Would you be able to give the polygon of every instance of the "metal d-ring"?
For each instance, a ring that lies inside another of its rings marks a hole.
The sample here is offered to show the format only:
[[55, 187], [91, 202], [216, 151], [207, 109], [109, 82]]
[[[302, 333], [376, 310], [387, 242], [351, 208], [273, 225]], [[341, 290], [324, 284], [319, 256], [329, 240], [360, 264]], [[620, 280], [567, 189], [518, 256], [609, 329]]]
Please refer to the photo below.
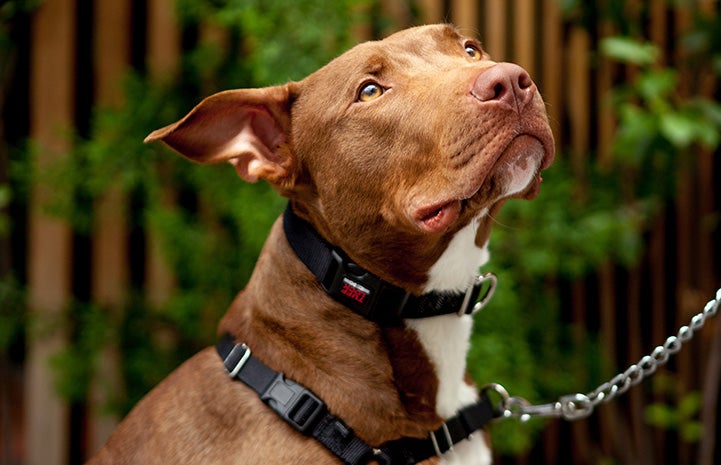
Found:
[[493, 296], [495, 292], [497, 285], [498, 280], [495, 274], [490, 272], [486, 272], [476, 277], [476, 284], [481, 285], [487, 283], [489, 284], [488, 288], [483, 296], [478, 301], [473, 307], [472, 314], [477, 312], [486, 306]]
[[[486, 306], [494, 294], [497, 284], [497, 278], [493, 273], [488, 272], [475, 276], [475, 278], [467, 290], [462, 304], [458, 312], [459, 317], [465, 314], [472, 315]], [[482, 297], [480, 296], [482, 288], [485, 284], [489, 284]], [[472, 300], [476, 300], [475, 304], [471, 307]]]

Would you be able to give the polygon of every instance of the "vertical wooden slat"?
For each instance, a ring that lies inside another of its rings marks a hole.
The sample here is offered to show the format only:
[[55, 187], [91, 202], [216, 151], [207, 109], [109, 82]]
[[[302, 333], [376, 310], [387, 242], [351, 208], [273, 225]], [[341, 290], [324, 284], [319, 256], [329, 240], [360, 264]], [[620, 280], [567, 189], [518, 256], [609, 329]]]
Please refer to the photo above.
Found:
[[568, 80], [566, 101], [568, 102], [567, 110], [570, 123], [570, 134], [571, 162], [574, 175], [581, 176], [585, 173], [588, 151], [590, 147], [590, 122], [589, 118], [590, 98], [590, 71], [589, 64], [590, 38], [588, 32], [580, 26], [574, 26], [571, 31], [568, 41], [567, 59], [568, 63], [567, 71], [574, 78]]
[[[652, 226], [652, 230], [649, 241], [649, 267], [651, 291], [650, 302], [654, 310], [655, 316], [649, 323], [651, 327], [651, 344], [659, 344], [663, 342], [671, 329], [667, 328], [665, 316], [668, 312], [667, 292], [668, 280], [667, 272], [669, 259], [668, 255], [669, 245], [666, 231], [668, 220], [665, 212], [661, 212]], [[666, 434], [657, 427], [654, 433], [654, 442], [659, 450], [663, 450]], [[651, 400], [655, 402], [661, 402], [661, 393], [654, 393]]]
[[[566, 101], [569, 103], [567, 109], [571, 126], [570, 142], [571, 148], [570, 157], [572, 169], [575, 176], [581, 180], [585, 177], [586, 166], [590, 149], [590, 119], [588, 110], [590, 101], [590, 62], [589, 58], [590, 50], [590, 38], [588, 32], [577, 25], [571, 30], [567, 48], [565, 52], [569, 63], [568, 72], [574, 77], [568, 81]], [[590, 449], [589, 422], [580, 422], [572, 425], [572, 433], [576, 446], [574, 450], [574, 463], [584, 463], [590, 460], [589, 453]], [[573, 324], [586, 328], [586, 286], [581, 280], [572, 284], [572, 310]], [[582, 199], [585, 195], [583, 190], [576, 193]], [[580, 348], [583, 341], [576, 341]], [[583, 186], [582, 182], [578, 184]]]
[[562, 111], [562, 103], [561, 96], [564, 83], [564, 77], [562, 71], [562, 30], [563, 26], [560, 8], [557, 0], [543, 0], [542, 18], [543, 30], [541, 37], [543, 42], [541, 69], [535, 73], [541, 78], [541, 92], [546, 103], [551, 126], [559, 149], [563, 138], [560, 122]]
[[[614, 138], [615, 124], [610, 98], [610, 95], [613, 84], [613, 69], [614, 65], [607, 59], [600, 57], [597, 69], [597, 93], [599, 113], [598, 118], [598, 125], [597, 129], [598, 133], [598, 148], [597, 146], [599, 164], [606, 169], [610, 168], [612, 164], [612, 143]], [[599, 26], [601, 38], [610, 36], [614, 33], [611, 24], [604, 20]]]
[[485, 23], [482, 38], [484, 47], [494, 60], [499, 61], [507, 61], [511, 58], [507, 56], [506, 37], [508, 32], [506, 29], [506, 2], [503, 0], [487, 0], [484, 17]]
[[[129, 269], [127, 240], [128, 228], [125, 220], [127, 205], [127, 200], [118, 188], [113, 186], [96, 203], [92, 247], [92, 264], [93, 274], [91, 294], [94, 302], [110, 312], [109, 322], [116, 322], [126, 293]], [[122, 80], [127, 72], [130, 55], [128, 35], [131, 25], [129, 0], [117, 0], [112, 2], [95, 0], [94, 15], [96, 45], [94, 54], [96, 103], [104, 107], [116, 107], [123, 102]], [[92, 383], [89, 402], [88, 437], [88, 452], [92, 453], [100, 448], [117, 424], [117, 418], [104, 411], [114, 399], [119, 397], [122, 384], [119, 351], [111, 339], [101, 355], [101, 361]], [[100, 133], [95, 137], [104, 137]]]
[[[697, 207], [693, 197], [694, 178], [690, 167], [682, 165], [677, 174], [676, 205], [676, 278], [677, 300], [676, 323], [677, 327], [686, 323], [694, 311], [693, 304], [694, 284], [692, 275], [693, 271], [693, 248], [697, 241], [693, 228]], [[694, 364], [690, 351], [685, 350], [676, 355], [676, 387], [677, 399], [681, 399], [687, 393], [689, 377]], [[680, 36], [686, 31], [692, 20], [688, 5], [678, 4], [675, 10], [675, 20], [676, 34]], [[691, 85], [692, 81], [687, 69], [680, 74], [678, 93], [683, 96], [688, 96], [692, 91]], [[679, 440], [677, 463], [681, 465], [688, 465], [689, 446]], [[678, 63], [684, 63], [683, 49], [679, 47], [675, 57]]]
[[[613, 267], [610, 262], [603, 263], [598, 271], [599, 301], [599, 334], [602, 359], [614, 363], [617, 359], [617, 350], [616, 308], [618, 304], [615, 291], [615, 276]], [[602, 431], [615, 431], [614, 427], [619, 421], [618, 409], [613, 404], [599, 410], [599, 420]], [[613, 443], [618, 443], [618, 438], [610, 435], [602, 435], [601, 440], [602, 452], [611, 455]], [[611, 366], [610, 371], [615, 367]]]
[[[70, 299], [71, 273], [71, 231], [65, 222], [48, 216], [43, 209], [52, 194], [41, 182], [36, 182], [31, 193], [29, 226], [28, 301], [33, 326], [28, 339], [26, 398], [27, 435], [26, 444], [28, 465], [64, 464], [68, 461], [68, 405], [56, 395], [54, 379], [49, 366], [49, 358], [64, 345], [65, 338], [61, 327], [64, 310]], [[69, 148], [68, 140], [62, 135], [73, 123], [73, 81], [75, 10], [74, 0], [49, 0], [41, 4], [35, 14], [32, 24], [30, 132], [39, 146], [34, 167], [35, 174], [45, 173]]]
[[513, 11], [514, 54], [513, 61], [526, 69], [532, 76], [536, 75], [534, 50], [535, 52], [535, 43], [538, 39], [538, 33], [535, 26], [535, 0], [515, 0], [515, 8]]
[[[650, 319], [652, 344], [659, 344], [664, 340], [671, 329], [667, 327], [665, 318], [668, 313], [668, 304], [667, 293], [669, 261], [668, 253], [669, 247], [667, 235], [668, 220], [665, 212], [661, 212], [652, 226], [652, 230], [649, 241], [649, 265], [651, 293], [651, 305], [654, 310], [654, 318]], [[649, 34], [652, 42], [662, 48], [664, 62], [668, 51], [668, 27], [667, 14], [668, 2], [664, 0], [652, 0], [650, 6], [650, 22]], [[667, 434], [661, 428], [654, 428], [652, 439], [657, 450], [663, 451], [665, 447]], [[663, 401], [661, 393], [654, 392], [651, 397], [651, 402], [659, 402]]]
[[166, 80], [173, 79], [179, 71], [180, 59], [180, 30], [175, 15], [175, 0], [148, 0], [147, 4], [148, 12], [148, 43], [147, 62], [149, 73], [154, 80]]
[[650, 25], [649, 32], [651, 42], [661, 47], [664, 52], [667, 48], [668, 34], [667, 26], [668, 27], [667, 15], [666, 15], [669, 1], [665, 0], [651, 0], [649, 8], [650, 12]]
[[477, 36], [479, 31], [478, 18], [479, 11], [477, 2], [474, 0], [453, 0], [451, 7], [451, 15], [452, 21], [456, 26], [460, 28], [463, 33], [472, 36]]
[[[700, 443], [695, 463], [699, 465], [711, 465], [714, 460], [714, 450], [719, 446], [719, 431], [718, 406], [721, 393], [721, 324], [716, 321], [711, 323], [704, 333], [702, 349], [704, 354], [708, 354], [703, 365], [699, 364], [703, 405], [700, 417], [704, 433]], [[702, 271], [699, 275], [699, 287], [704, 294], [714, 292], [721, 284], [721, 277], [713, 275], [714, 265], [714, 245], [713, 228], [708, 220], [721, 213], [721, 206], [714, 204], [714, 188], [720, 184], [714, 180], [714, 160], [718, 163], [718, 155], [705, 149], [700, 151], [697, 171], [699, 178], [698, 200], [701, 225], [701, 240], [699, 246], [697, 267]], [[704, 97], [711, 99], [717, 94], [717, 78], [707, 69], [701, 80], [700, 91]], [[721, 13], [721, 6], [717, 0], [699, 0], [699, 9], [706, 18], [718, 18]]]
[[422, 15], [422, 21], [427, 24], [439, 23], [443, 22], [445, 18], [443, 8], [443, 4], [442, 0], [420, 0], [419, 3], [421, 9]]
[[[586, 335], [584, 330], [587, 326], [586, 309], [586, 288], [581, 280], [571, 284], [571, 302], [573, 329], [573, 342], [576, 347], [583, 347]], [[588, 421], [575, 422], [571, 426], [571, 433], [574, 445], [573, 452], [573, 463], [585, 463], [589, 460], [590, 442], [588, 426], [589, 427]]]
[[[628, 290], [626, 297], [629, 310], [626, 315], [628, 334], [628, 341], [624, 366], [628, 366], [637, 361], [645, 350], [641, 343], [642, 325], [642, 316], [649, 313], [641, 311], [643, 307], [641, 300], [641, 272], [638, 267], [630, 270], [627, 282]], [[651, 465], [658, 463], [655, 458], [656, 454], [651, 444], [644, 421], [644, 411], [645, 405], [642, 389], [633, 389], [628, 391], [629, 400], [631, 430], [633, 434], [635, 449], [646, 452], [637, 455], [636, 463], [640, 465]]]
[[[157, 81], [168, 81], [174, 78], [179, 71], [180, 61], [180, 29], [173, 13], [175, 6], [173, 0], [149, 0], [148, 5], [148, 50], [147, 57], [148, 67], [151, 77]], [[164, 261], [161, 251], [161, 240], [157, 232], [149, 230], [147, 238], [146, 285], [148, 298], [153, 305], [160, 305], [165, 303], [170, 296], [174, 285], [174, 277]], [[173, 202], [174, 195], [167, 185], [163, 190], [163, 197], [162, 202], [170, 206]]]

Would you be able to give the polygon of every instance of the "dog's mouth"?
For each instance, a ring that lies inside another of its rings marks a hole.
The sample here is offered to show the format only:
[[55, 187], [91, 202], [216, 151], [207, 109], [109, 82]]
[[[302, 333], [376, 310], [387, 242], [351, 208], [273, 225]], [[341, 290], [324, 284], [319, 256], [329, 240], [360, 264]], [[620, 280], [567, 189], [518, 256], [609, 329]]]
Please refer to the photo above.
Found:
[[414, 216], [417, 224], [422, 230], [432, 233], [444, 231], [457, 220], [460, 215], [463, 205], [463, 200], [459, 199], [455, 199], [449, 201], [443, 202], [419, 209]]
[[421, 230], [430, 233], [442, 233], [452, 226], [466, 210], [472, 210], [472, 216], [484, 209], [490, 209], [492, 205], [510, 198], [532, 199], [538, 196], [542, 180], [541, 171], [547, 168], [553, 162], [553, 149], [534, 136], [525, 134], [514, 138], [497, 157], [490, 170], [480, 174], [477, 179], [461, 190], [461, 195], [420, 207], [413, 214], [414, 221]]

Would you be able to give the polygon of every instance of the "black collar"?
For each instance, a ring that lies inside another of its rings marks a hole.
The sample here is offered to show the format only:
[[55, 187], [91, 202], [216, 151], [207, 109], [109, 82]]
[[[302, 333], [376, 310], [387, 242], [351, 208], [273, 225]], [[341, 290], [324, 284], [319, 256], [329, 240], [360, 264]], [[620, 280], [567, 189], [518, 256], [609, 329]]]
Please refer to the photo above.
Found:
[[404, 319], [424, 318], [455, 313], [460, 315], [473, 313], [481, 307], [477, 302], [484, 286], [489, 283], [481, 301], [485, 303], [490, 297], [495, 287], [495, 276], [490, 274], [479, 276], [464, 293], [436, 292], [415, 296], [401, 288], [387, 282], [356, 264], [340, 249], [326, 242], [313, 228], [309, 223], [296, 215], [288, 203], [283, 219], [284, 230], [291, 247], [299, 258], [318, 279], [324, 290], [333, 298], [369, 320], [387, 326], [397, 325]]

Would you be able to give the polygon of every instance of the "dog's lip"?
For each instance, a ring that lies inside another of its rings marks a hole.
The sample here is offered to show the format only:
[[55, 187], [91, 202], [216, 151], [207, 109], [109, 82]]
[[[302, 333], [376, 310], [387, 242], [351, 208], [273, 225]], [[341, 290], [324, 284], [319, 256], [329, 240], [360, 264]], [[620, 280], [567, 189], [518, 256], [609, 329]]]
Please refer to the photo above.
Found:
[[448, 229], [459, 217], [461, 210], [461, 199], [453, 199], [436, 203], [416, 210], [413, 216], [416, 223], [422, 230], [431, 233], [441, 233]]

